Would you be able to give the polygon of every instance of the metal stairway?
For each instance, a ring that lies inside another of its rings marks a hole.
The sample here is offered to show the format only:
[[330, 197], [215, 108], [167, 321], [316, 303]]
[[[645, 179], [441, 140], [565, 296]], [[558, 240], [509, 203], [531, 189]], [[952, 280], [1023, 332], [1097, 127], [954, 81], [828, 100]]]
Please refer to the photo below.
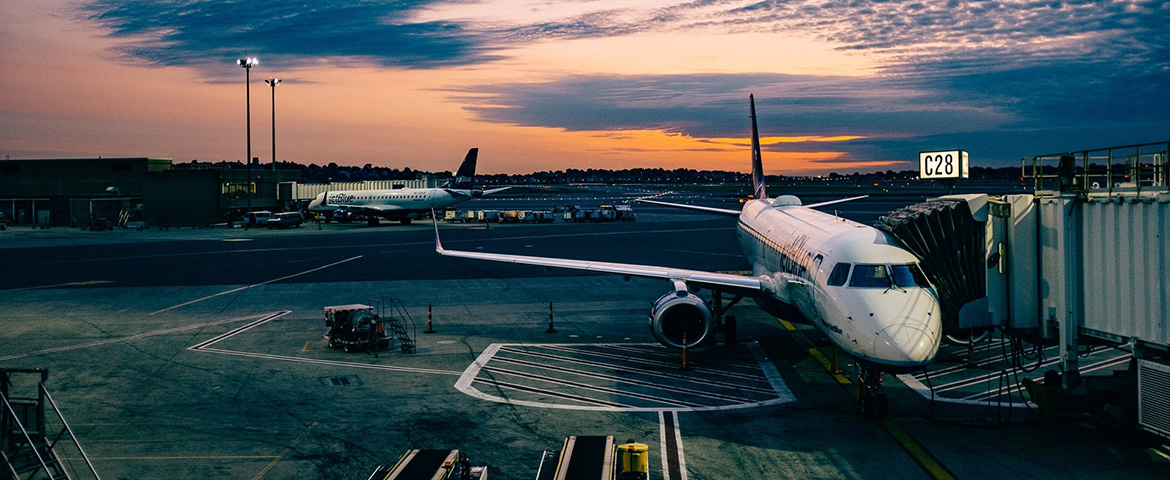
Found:
[[404, 353], [415, 353], [416, 347], [413, 338], [417, 332], [417, 327], [401, 302], [397, 299], [384, 297], [370, 303], [377, 305], [380, 321], [389, 326], [391, 332], [400, 344], [400, 350]]
[[[28, 480], [37, 479], [75, 479], [66, 468], [59, 453], [58, 448], [75, 448], [70, 454], [76, 453], [85, 463], [91, 478], [101, 479], [44, 385], [49, 373], [44, 369], [2, 369], [0, 373], [0, 400], [3, 404], [0, 418], [0, 479]], [[12, 397], [9, 390], [14, 386], [13, 379], [14, 374], [29, 374], [39, 374], [40, 380], [36, 384], [37, 397]], [[60, 422], [60, 430], [50, 439], [48, 433], [50, 429], [45, 416], [46, 406], [50, 406], [54, 415], [53, 420]], [[60, 442], [66, 438], [71, 442]]]

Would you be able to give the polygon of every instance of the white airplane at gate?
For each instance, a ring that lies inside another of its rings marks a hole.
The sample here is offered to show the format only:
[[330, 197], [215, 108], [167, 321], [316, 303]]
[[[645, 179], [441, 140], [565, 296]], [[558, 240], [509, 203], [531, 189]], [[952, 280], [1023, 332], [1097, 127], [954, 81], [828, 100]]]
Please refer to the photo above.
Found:
[[[673, 288], [654, 303], [650, 313], [650, 328], [659, 343], [678, 348], [696, 346], [709, 340], [718, 329], [734, 336], [734, 325], [722, 325], [722, 293], [751, 298], [768, 313], [785, 319], [810, 323], [842, 351], [858, 360], [859, 405], [865, 415], [885, 416], [888, 410], [888, 397], [879, 393], [881, 372], [902, 373], [920, 369], [935, 358], [942, 334], [938, 296], [918, 265], [917, 258], [884, 231], [811, 208], [864, 197], [804, 205], [795, 196], [766, 197], [753, 95], [750, 98], [754, 200], [735, 210], [643, 200], [645, 202], [738, 217], [738, 239], [754, 273], [750, 276], [642, 265], [449, 250], [442, 248], [436, 223], [436, 251], [445, 256], [574, 269], [668, 280]], [[710, 304], [691, 291], [703, 288], [715, 291], [715, 314]]]
[[409, 224], [412, 219], [423, 218], [435, 210], [441, 210], [469, 200], [508, 189], [509, 187], [486, 190], [475, 190], [473, 184], [479, 148], [470, 148], [454, 178], [439, 188], [406, 188], [396, 189], [327, 191], [317, 195], [307, 207], [308, 211], [333, 213], [339, 210], [368, 217], [372, 225], [380, 218], [399, 221], [404, 224]]

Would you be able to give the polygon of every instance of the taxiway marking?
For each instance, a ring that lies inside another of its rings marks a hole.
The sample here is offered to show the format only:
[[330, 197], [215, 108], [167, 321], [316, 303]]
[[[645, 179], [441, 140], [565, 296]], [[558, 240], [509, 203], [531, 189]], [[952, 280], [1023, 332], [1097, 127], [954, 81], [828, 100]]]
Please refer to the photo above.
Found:
[[297, 446], [318, 424], [318, 422], [314, 422], [308, 426], [302, 434], [294, 440], [291, 444], [287, 446], [283, 452], [274, 459], [260, 472], [252, 480], [259, 480], [265, 476], [280, 460]]
[[677, 411], [659, 411], [660, 429], [660, 442], [662, 455], [663, 475], [663, 480], [669, 480], [673, 478], [679, 480], [687, 480], [687, 474], [681, 434], [678, 422]]
[[[1000, 376], [1015, 377], [1025, 373], [1020, 368], [1003, 365], [1000, 370], [972, 377], [966, 377], [956, 380], [935, 385], [930, 379], [941, 378], [948, 374], [961, 373], [969, 369], [965, 364], [914, 374], [903, 374], [896, 377], [925, 398], [938, 402], [971, 405], [995, 405], [1025, 408], [1032, 405], [1029, 401], [999, 401], [1001, 396], [1010, 396], [1024, 389], [1020, 384], [1004, 387], [989, 388], [979, 392], [959, 392], [967, 395], [960, 397], [945, 397], [937, 394], [944, 392], [958, 392], [959, 389], [993, 381]], [[1116, 357], [1110, 357], [1096, 362], [1083, 365], [1080, 372], [1087, 373], [1116, 366], [1128, 361], [1131, 355], [1126, 354]], [[979, 360], [982, 365], [990, 365], [994, 367], [997, 362], [1007, 362], [1011, 356], [1006, 355], [990, 356]], [[1055, 355], [1046, 355], [1047, 360], [1035, 364], [1036, 369], [1054, 366], [1061, 360]], [[989, 351], [998, 346], [1003, 347], [1003, 341], [994, 341], [985, 346], [977, 347], [977, 351], [985, 350]], [[1057, 347], [1047, 347], [1041, 354], [1051, 351], [1055, 351]], [[1088, 353], [1108, 353], [1107, 349]], [[1041, 383], [1043, 379], [1034, 379]]]
[[59, 352], [105, 345], [114, 343], [123, 342], [154, 336], [170, 334], [190, 330], [231, 323], [245, 321], [255, 317], [249, 316], [247, 317], [240, 317], [216, 321], [166, 329], [153, 331], [129, 336], [112, 338], [98, 341], [52, 348], [27, 353], [11, 355], [0, 357], [0, 362], [14, 359]]
[[148, 314], [153, 315], [158, 314], [220, 296], [242, 291], [251, 288], [265, 285], [293, 278], [311, 273], [354, 260], [362, 258], [362, 254], [350, 258], [294, 274], [263, 282], [256, 284], [240, 287], [183, 303], [166, 308]]
[[239, 334], [257, 327], [289, 313], [292, 311], [283, 311], [274, 313], [215, 337], [187, 348], [187, 350], [245, 357], [320, 365], [339, 366], [416, 373], [448, 375], [462, 375], [464, 372], [419, 368], [372, 364], [320, 359], [307, 358], [220, 349], [211, 347], [215, 344]]
[[32, 290], [56, 288], [61, 287], [84, 286], [89, 286], [113, 283], [113, 281], [103, 280], [93, 280], [89, 281], [84, 281], [70, 282], [53, 285], [37, 286], [12, 289], [4, 291], [12, 292]]
[[[747, 408], [787, 403], [796, 400], [778, 373], [758, 347], [750, 349], [757, 363], [753, 365], [756, 375], [707, 369], [708, 379], [666, 372], [679, 365], [660, 361], [657, 369], [637, 367], [647, 362], [640, 356], [617, 355], [592, 349], [661, 348], [658, 344], [492, 344], [464, 371], [455, 385], [456, 389], [470, 396], [488, 401], [541, 408], [604, 411], [650, 412], [673, 411], [712, 411]], [[490, 394], [475, 388], [476, 383], [550, 398], [572, 400], [567, 403], [553, 403], [545, 399], [525, 399]], [[593, 398], [557, 390], [557, 387], [596, 392], [642, 401], [637, 405], [629, 405], [606, 398]], [[530, 384], [522, 385], [497, 379], [492, 375], [509, 376], [524, 379]], [[704, 390], [671, 382], [702, 384], [713, 388]], [[685, 398], [667, 398], [647, 392], [661, 392], [680, 395]], [[629, 391], [613, 388], [614, 384], [633, 386]], [[592, 356], [613, 361], [581, 359], [580, 356]], [[590, 384], [579, 379], [600, 380], [602, 384]], [[742, 378], [742, 384], [719, 379]], [[551, 384], [552, 388], [541, 388], [531, 383]], [[546, 351], [565, 351], [566, 355], [551, 354]], [[515, 368], [500, 367], [499, 364], [515, 365]], [[740, 362], [739, 367], [744, 368], [750, 364]], [[734, 391], [722, 393], [719, 389]], [[552, 374], [570, 377], [560, 378]]]
[[[913, 460], [918, 463], [929, 476], [937, 480], [954, 480], [954, 476], [923, 445], [907, 433], [894, 420], [887, 419], [877, 422]], [[778, 319], [785, 329], [793, 336], [796, 341], [809, 350], [830, 375], [834, 376], [842, 387], [849, 391], [852, 382], [839, 372], [834, 372], [832, 363], [798, 330], [789, 322]]]

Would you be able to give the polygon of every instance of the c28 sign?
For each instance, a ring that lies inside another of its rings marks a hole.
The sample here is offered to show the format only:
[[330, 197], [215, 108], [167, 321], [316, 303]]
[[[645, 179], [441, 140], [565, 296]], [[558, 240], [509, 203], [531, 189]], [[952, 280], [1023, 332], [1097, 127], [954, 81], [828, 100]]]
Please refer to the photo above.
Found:
[[920, 152], [920, 179], [968, 178], [968, 152], [961, 150], [948, 150], [945, 151]]

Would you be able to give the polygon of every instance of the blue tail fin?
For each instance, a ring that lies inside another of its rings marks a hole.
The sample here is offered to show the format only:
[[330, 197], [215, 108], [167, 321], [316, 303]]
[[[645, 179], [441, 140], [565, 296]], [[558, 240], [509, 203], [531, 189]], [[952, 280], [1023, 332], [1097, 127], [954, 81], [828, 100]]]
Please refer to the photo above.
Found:
[[478, 148], [470, 148], [454, 177], [442, 186], [444, 188], [468, 190], [473, 188], [478, 152]]
[[767, 198], [765, 186], [765, 179], [762, 164], [760, 142], [757, 127], [754, 99], [754, 94], [749, 94], [750, 103], [752, 159], [752, 168], [753, 198], [758, 199]]

